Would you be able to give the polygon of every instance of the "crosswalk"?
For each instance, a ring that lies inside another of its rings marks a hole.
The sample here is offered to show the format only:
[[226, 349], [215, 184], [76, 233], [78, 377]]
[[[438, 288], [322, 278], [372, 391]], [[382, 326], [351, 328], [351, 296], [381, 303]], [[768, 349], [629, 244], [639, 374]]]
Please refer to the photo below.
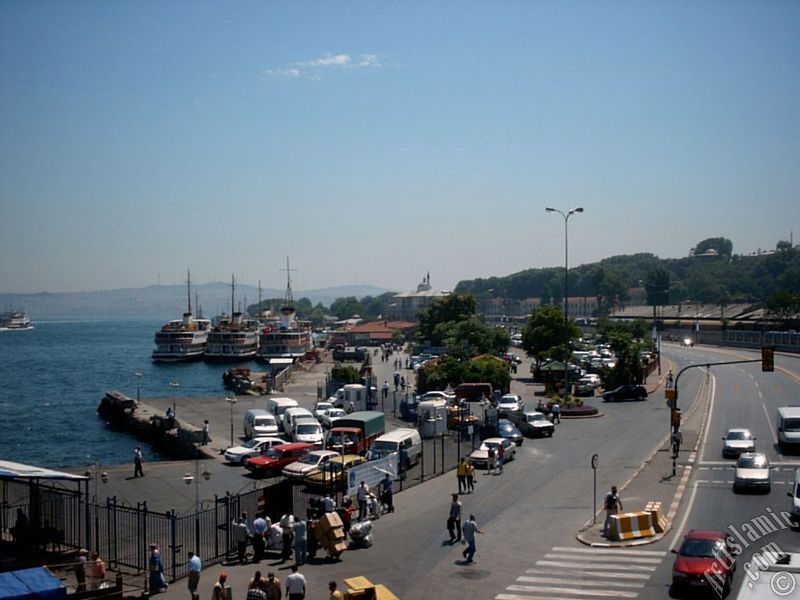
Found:
[[580, 600], [603, 599], [635, 599], [642, 593], [647, 582], [667, 554], [663, 551], [555, 546], [501, 593], [495, 596], [495, 600]]

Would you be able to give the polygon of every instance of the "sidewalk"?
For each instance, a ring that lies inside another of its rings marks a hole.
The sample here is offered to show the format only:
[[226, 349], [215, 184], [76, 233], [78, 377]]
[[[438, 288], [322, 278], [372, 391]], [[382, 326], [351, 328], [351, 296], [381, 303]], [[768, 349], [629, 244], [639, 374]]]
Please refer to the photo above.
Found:
[[[658, 445], [629, 480], [617, 487], [625, 512], [641, 511], [649, 501], [661, 502], [667, 523], [665, 531], [650, 537], [619, 542], [607, 539], [602, 533], [606, 513], [602, 507], [598, 509], [595, 521], [585, 523], [577, 533], [576, 538], [585, 545], [596, 547], [624, 547], [651, 544], [663, 538], [670, 532], [691, 473], [706, 411], [704, 402], [698, 401], [683, 409], [681, 428], [683, 441], [677, 460], [673, 463], [668, 421], [664, 423], [664, 436]], [[666, 365], [661, 376], [652, 373], [646, 383], [651, 401], [666, 403], [663, 392], [670, 365]], [[608, 490], [603, 490], [600, 495], [603, 499]]]

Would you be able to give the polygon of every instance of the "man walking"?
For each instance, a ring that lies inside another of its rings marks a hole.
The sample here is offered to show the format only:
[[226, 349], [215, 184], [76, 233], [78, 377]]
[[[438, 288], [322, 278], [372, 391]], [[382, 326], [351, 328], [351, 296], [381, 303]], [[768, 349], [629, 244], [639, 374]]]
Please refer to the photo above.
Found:
[[363, 520], [367, 514], [367, 501], [369, 494], [369, 488], [365, 482], [366, 481], [361, 481], [356, 493], [358, 505], [359, 513], [359, 520]]
[[606, 494], [604, 501], [604, 506], [606, 510], [606, 516], [603, 528], [603, 536], [607, 537], [608, 535], [612, 515], [619, 513], [619, 511], [623, 509], [621, 499], [617, 491], [617, 487], [612, 485], [611, 491]]
[[473, 563], [473, 558], [476, 551], [476, 543], [475, 536], [477, 533], [481, 534], [485, 533], [478, 528], [474, 515], [470, 514], [469, 518], [464, 524], [463, 529], [464, 537], [467, 543], [467, 547], [462, 554], [466, 560], [467, 563]]
[[295, 562], [297, 565], [304, 564], [307, 559], [307, 522], [300, 518], [297, 518], [294, 523], [293, 530], [295, 554]]
[[293, 564], [291, 568], [292, 572], [286, 579], [286, 595], [288, 600], [302, 600], [305, 598], [306, 590], [306, 579], [298, 570], [298, 566]]
[[246, 564], [247, 545], [249, 536], [247, 528], [243, 518], [239, 518], [238, 522], [232, 524], [232, 537], [237, 549], [237, 559], [240, 564]]
[[294, 520], [294, 515], [290, 512], [288, 512], [282, 516], [280, 520], [280, 525], [282, 532], [282, 559], [284, 563], [290, 558], [292, 551]]
[[464, 494], [467, 490], [467, 485], [466, 481], [467, 473], [467, 465], [466, 460], [463, 456], [457, 466], [457, 473], [458, 490], [459, 494]]
[[198, 589], [201, 571], [202, 567], [200, 558], [191, 550], [187, 553], [189, 558], [187, 587], [191, 598], [193, 599], [198, 596]]
[[468, 493], [473, 493], [475, 485], [474, 481], [475, 467], [471, 463], [467, 462], [466, 467], [466, 482]]
[[141, 447], [137, 446], [134, 451], [134, 461], [135, 465], [134, 472], [134, 478], [142, 477], [144, 476], [143, 469], [143, 458], [142, 454]]
[[502, 443], [498, 445], [497, 454], [497, 472], [501, 474], [503, 473], [505, 456], [505, 449]]
[[265, 536], [267, 532], [268, 525], [266, 519], [259, 513], [253, 523], [253, 539], [252, 539], [254, 554], [253, 560], [256, 562], [260, 561], [264, 557], [265, 543]]
[[204, 420], [204, 422], [202, 432], [202, 444], [203, 446], [208, 445], [209, 441], [209, 422], [208, 420]]
[[461, 504], [458, 498], [458, 494], [453, 493], [452, 497], [447, 524], [451, 544], [460, 542], [462, 538], [461, 521]]
[[381, 482], [382, 488], [381, 499], [380, 497], [381, 502], [386, 508], [387, 512], [391, 513], [394, 512], [393, 497], [393, 481], [391, 475], [387, 472], [386, 472]]

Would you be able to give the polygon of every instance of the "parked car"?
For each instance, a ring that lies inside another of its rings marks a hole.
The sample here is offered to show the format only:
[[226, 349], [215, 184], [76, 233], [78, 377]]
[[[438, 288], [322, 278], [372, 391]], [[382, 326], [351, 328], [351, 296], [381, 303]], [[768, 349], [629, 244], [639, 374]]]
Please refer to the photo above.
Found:
[[604, 401], [637, 400], [641, 401], [647, 399], [648, 393], [645, 387], [641, 385], [629, 384], [625, 384], [604, 393], [603, 398]]
[[307, 474], [338, 455], [336, 452], [328, 450], [315, 450], [307, 453], [298, 460], [291, 463], [284, 467], [282, 474], [291, 479], [301, 479]]
[[490, 448], [498, 449], [501, 444], [503, 446], [505, 454], [505, 463], [514, 459], [516, 450], [516, 446], [510, 440], [500, 437], [490, 438], [485, 439], [479, 448], [474, 451], [469, 455], [468, 460], [477, 468], [488, 468], [488, 454]]
[[240, 445], [228, 448], [224, 453], [224, 457], [227, 462], [244, 465], [245, 459], [259, 455], [273, 446], [287, 443], [284, 439], [277, 437], [271, 436], [269, 437], [257, 437], [247, 441]]
[[524, 403], [521, 397], [515, 394], [507, 394], [502, 396], [499, 400], [497, 408], [499, 415], [503, 415], [509, 412], [520, 412], [524, 411]]
[[674, 592], [693, 590], [717, 590], [711, 586], [710, 578], [706, 576], [712, 572], [722, 580], [722, 598], [730, 591], [731, 583], [735, 569], [735, 553], [733, 547], [728, 541], [728, 536], [725, 532], [713, 530], [691, 530], [686, 534], [680, 548], [671, 550], [676, 555], [673, 567], [672, 584]]
[[582, 378], [575, 384], [574, 392], [576, 396], [593, 396], [595, 393], [596, 387], [592, 381], [588, 379]]
[[321, 425], [314, 419], [310, 418], [308, 419], [301, 419], [296, 421], [294, 427], [292, 434], [292, 440], [295, 442], [304, 442], [313, 444], [316, 448], [321, 448], [324, 440], [324, 435]]
[[769, 493], [771, 489], [771, 479], [769, 463], [765, 454], [761, 453], [744, 453], [740, 455], [735, 467], [735, 473], [733, 487], [734, 492], [746, 490], [755, 490]]
[[791, 498], [790, 519], [794, 526], [800, 526], [800, 469], [796, 469], [794, 480], [790, 491], [786, 494]]
[[513, 422], [519, 429], [522, 434], [529, 437], [538, 437], [545, 436], [550, 437], [553, 435], [555, 428], [554, 424], [543, 413], [536, 411], [528, 411], [523, 413], [508, 413], [507, 418]]
[[326, 429], [330, 429], [335, 421], [340, 418], [346, 417], [347, 415], [346, 411], [341, 408], [329, 408], [324, 411], [320, 419], [321, 425]]
[[329, 491], [336, 491], [346, 489], [347, 485], [348, 469], [354, 466], [362, 464], [366, 462], [366, 458], [359, 455], [349, 454], [337, 455], [321, 465], [311, 470], [304, 476], [303, 481], [307, 487]]
[[723, 443], [722, 455], [725, 459], [731, 457], [736, 458], [742, 453], [755, 451], [755, 438], [752, 434], [749, 429], [743, 428], [729, 429], [724, 437], [722, 437]]
[[514, 423], [507, 419], [499, 419], [497, 428], [498, 432], [498, 436], [509, 440], [517, 446], [521, 446], [524, 440], [523, 436], [518, 428]]
[[275, 446], [274, 446], [260, 455], [245, 460], [245, 467], [250, 471], [258, 474], [273, 475], [279, 473], [288, 465], [300, 459], [314, 448], [313, 444], [299, 443], [289, 443]]
[[334, 407], [333, 403], [328, 401], [321, 401], [316, 402], [312, 412], [317, 420], [321, 420], [321, 418], [325, 410], [329, 409]]

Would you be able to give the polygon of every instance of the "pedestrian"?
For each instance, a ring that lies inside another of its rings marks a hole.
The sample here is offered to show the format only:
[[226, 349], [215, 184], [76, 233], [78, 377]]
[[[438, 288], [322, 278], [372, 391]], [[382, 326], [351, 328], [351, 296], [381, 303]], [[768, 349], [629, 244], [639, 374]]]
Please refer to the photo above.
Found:
[[386, 508], [387, 512], [392, 513], [394, 512], [393, 497], [393, 481], [391, 476], [387, 471], [381, 481], [382, 489], [381, 498], [381, 502]]
[[329, 513], [334, 512], [336, 508], [336, 504], [334, 500], [330, 494], [326, 494], [323, 500], [323, 508], [325, 513]]
[[293, 564], [291, 568], [292, 572], [286, 579], [286, 595], [288, 600], [302, 600], [305, 598], [306, 590], [306, 579], [298, 570], [298, 566]]
[[473, 563], [474, 555], [476, 551], [476, 545], [475, 534], [483, 534], [484, 532], [478, 528], [474, 515], [470, 514], [469, 518], [465, 523], [463, 529], [464, 537], [467, 543], [467, 548], [462, 553], [467, 563]]
[[204, 422], [202, 432], [202, 444], [203, 446], [208, 445], [209, 441], [209, 422], [208, 420], [204, 420]]
[[236, 544], [237, 554], [237, 559], [240, 564], [246, 564], [247, 552], [247, 545], [249, 537], [247, 527], [244, 522], [244, 519], [240, 517], [238, 521], [232, 524], [232, 541]]
[[88, 551], [82, 547], [78, 553], [74, 569], [76, 577], [76, 592], [85, 592], [87, 588], [86, 585], [86, 568]]
[[453, 493], [452, 496], [447, 523], [447, 527], [450, 537], [450, 544], [460, 542], [462, 538], [461, 521], [461, 504], [458, 498], [458, 494]]
[[295, 562], [297, 565], [304, 564], [307, 559], [307, 525], [305, 520], [299, 518], [295, 520], [293, 527], [294, 546], [295, 554]]
[[265, 545], [265, 536], [269, 528], [269, 525], [266, 519], [259, 513], [253, 523], [252, 542], [254, 551], [253, 562], [259, 562], [264, 557]]
[[294, 517], [291, 512], [288, 512], [282, 516], [280, 520], [280, 525], [282, 532], [282, 559], [284, 563], [290, 558], [292, 551]]
[[158, 545], [154, 543], [150, 545], [150, 555], [148, 563], [149, 577], [149, 591], [150, 595], [167, 590], [167, 584], [165, 580], [163, 566], [160, 556]]
[[307, 555], [309, 560], [315, 559], [318, 547], [318, 543], [316, 535], [316, 528], [319, 522], [317, 518], [310, 518], [307, 523]]
[[494, 472], [496, 465], [496, 451], [494, 447], [490, 447], [487, 452], [487, 475], [491, 474]]
[[621, 510], [623, 510], [623, 506], [616, 486], [612, 486], [610, 492], [607, 493], [604, 500], [604, 505], [606, 512], [606, 516], [603, 528], [603, 536], [608, 537], [609, 529], [613, 515], [617, 514]]
[[143, 458], [142, 454], [141, 447], [137, 446], [134, 451], [134, 461], [135, 465], [134, 470], [134, 479], [140, 476], [144, 478], [143, 467]]
[[341, 591], [337, 590], [337, 582], [332, 580], [328, 585], [330, 593], [329, 600], [343, 600], [344, 597]]
[[98, 552], [92, 552], [92, 565], [90, 589], [95, 590], [99, 590], [104, 583], [106, 572], [106, 567]]
[[198, 592], [199, 581], [202, 568], [201, 561], [199, 557], [193, 551], [189, 550], [187, 554], [189, 558], [188, 567], [188, 574], [187, 587], [190, 594], [190, 598], [194, 599], [195, 596]]
[[468, 493], [473, 493], [475, 486], [475, 480], [474, 478], [475, 468], [473, 464], [467, 461], [466, 468], [466, 482]]
[[280, 580], [275, 576], [274, 572], [268, 572], [267, 580], [264, 586], [264, 592], [265, 590], [267, 600], [281, 600], [282, 594], [282, 590]]
[[353, 401], [350, 401], [347, 406], [346, 410], [346, 414], [351, 414], [356, 411], [355, 410], [355, 406]]
[[466, 460], [463, 456], [457, 466], [457, 473], [458, 490], [459, 494], [464, 494], [467, 490], [467, 484], [466, 480], [467, 476], [467, 465]]
[[367, 500], [369, 496], [369, 488], [366, 483], [362, 480], [357, 490], [357, 494], [356, 494], [358, 505], [359, 516], [359, 520], [363, 520], [366, 516], [367, 512]]
[[382, 387], [382, 395], [383, 399], [387, 399], [388, 398], [389, 388], [388, 380], [385, 380], [385, 381]]
[[499, 443], [497, 450], [497, 469], [500, 474], [503, 474], [505, 455], [505, 449], [502, 443]]
[[220, 574], [218, 580], [214, 585], [212, 589], [211, 600], [227, 600], [227, 596], [225, 588], [225, 583], [227, 579], [227, 573], [223, 571]]
[[552, 404], [551, 409], [552, 421], [555, 425], [556, 423], [560, 424], [560, 406], [557, 400]]

